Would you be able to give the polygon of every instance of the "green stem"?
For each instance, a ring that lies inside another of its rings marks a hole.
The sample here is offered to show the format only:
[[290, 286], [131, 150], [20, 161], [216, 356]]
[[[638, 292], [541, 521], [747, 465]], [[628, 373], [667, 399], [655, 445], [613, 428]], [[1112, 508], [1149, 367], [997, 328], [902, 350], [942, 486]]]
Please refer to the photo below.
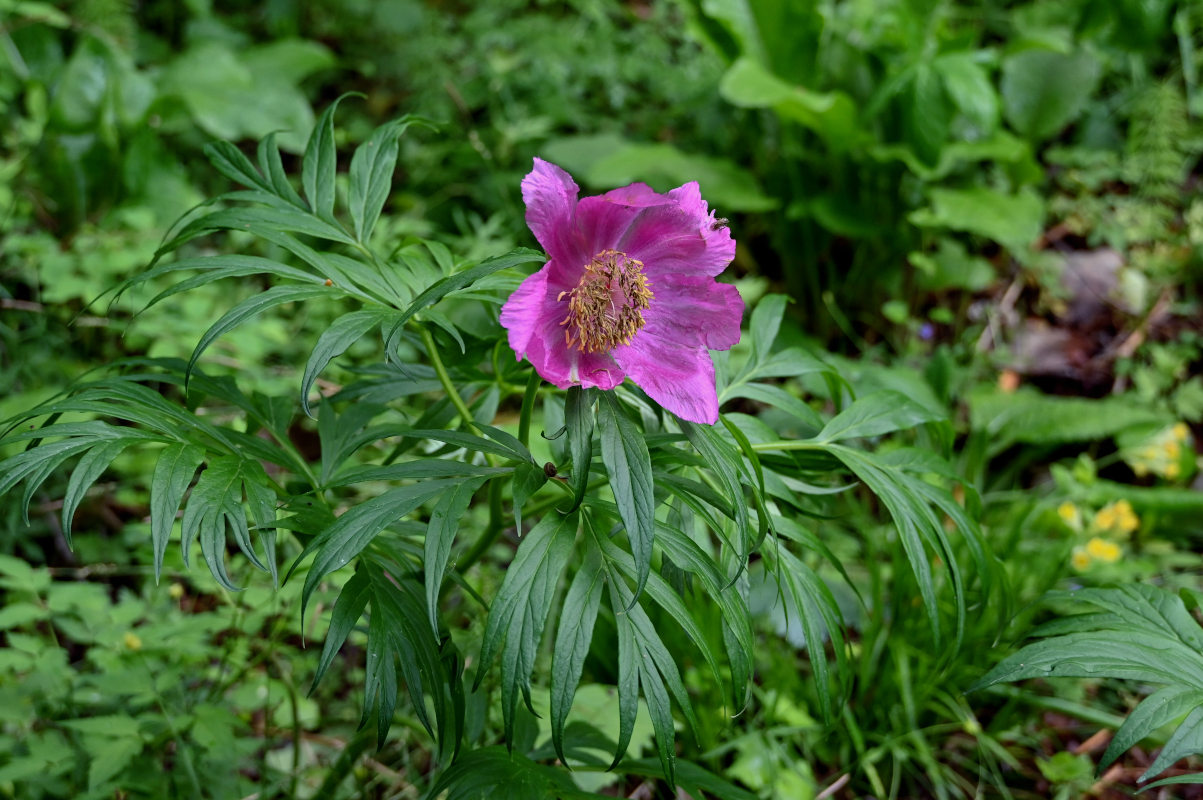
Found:
[[529, 446], [529, 437], [531, 420], [534, 402], [542, 380], [537, 371], [532, 368], [523, 398], [520, 416], [518, 437], [523, 446]]
[[751, 444], [751, 449], [756, 452], [774, 451], [779, 450], [785, 451], [794, 450], [814, 450], [823, 451], [827, 449], [826, 443], [812, 441], [782, 440], [768, 442], [756, 443]]
[[496, 540], [504, 528], [501, 489], [501, 482], [495, 479], [490, 483], [489, 496], [489, 522], [487, 528], [471, 547], [465, 556], [458, 560], [456, 564], [456, 570], [462, 575], [483, 556]]
[[482, 433], [463, 399], [454, 385], [446, 368], [442, 361], [432, 335], [427, 327], [423, 326], [420, 329], [420, 335], [425, 346], [432, 365], [448, 397], [460, 415], [464, 425], [477, 435]]

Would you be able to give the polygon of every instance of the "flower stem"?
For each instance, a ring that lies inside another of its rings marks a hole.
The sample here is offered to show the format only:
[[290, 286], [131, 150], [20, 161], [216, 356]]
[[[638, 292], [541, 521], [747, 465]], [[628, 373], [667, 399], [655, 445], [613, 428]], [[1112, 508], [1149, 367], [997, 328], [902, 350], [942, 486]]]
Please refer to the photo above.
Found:
[[468, 428], [477, 435], [482, 434], [465, 402], [452, 382], [450, 376], [443, 363], [432, 335], [427, 327], [420, 325], [420, 334], [434, 369], [448, 397], [460, 415], [464, 426]]
[[529, 436], [531, 419], [534, 403], [538, 389], [542, 381], [537, 371], [532, 368], [523, 398], [520, 416], [518, 437], [523, 446], [529, 446]]
[[485, 530], [464, 556], [457, 560], [455, 568], [462, 575], [481, 558], [497, 539], [503, 528], [502, 522], [501, 491], [501, 483], [495, 479], [490, 482], [489, 491], [489, 523]]
[[810, 441], [784, 440], [755, 443], [751, 444], [751, 449], [756, 452], [760, 452], [780, 450], [784, 451], [795, 450], [827, 450], [826, 443]]

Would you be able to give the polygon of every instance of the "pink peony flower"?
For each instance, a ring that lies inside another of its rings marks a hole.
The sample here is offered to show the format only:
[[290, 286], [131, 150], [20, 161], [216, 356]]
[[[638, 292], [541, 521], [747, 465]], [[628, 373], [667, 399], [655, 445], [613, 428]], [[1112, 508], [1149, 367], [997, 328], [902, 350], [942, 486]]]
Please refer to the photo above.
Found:
[[578, 201], [578, 186], [562, 168], [536, 158], [532, 172], [521, 182], [527, 223], [551, 259], [538, 271], [526, 279], [502, 307], [500, 319], [518, 359], [527, 358], [543, 378], [563, 389], [575, 385], [610, 390], [629, 377], [663, 407], [687, 421], [713, 425], [719, 419], [714, 370], [708, 350], [727, 350], [739, 341], [743, 303], [735, 287], [713, 280], [732, 260], [736, 246], [727, 227], [708, 210], [695, 181], [660, 195], [642, 182]]

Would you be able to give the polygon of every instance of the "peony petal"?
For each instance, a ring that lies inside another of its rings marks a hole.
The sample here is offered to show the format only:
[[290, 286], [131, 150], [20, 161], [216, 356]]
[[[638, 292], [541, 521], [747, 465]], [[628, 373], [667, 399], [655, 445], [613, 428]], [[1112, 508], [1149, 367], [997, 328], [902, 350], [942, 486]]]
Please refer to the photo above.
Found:
[[670, 191], [668, 195], [681, 210], [689, 216], [705, 241], [708, 267], [711, 271], [706, 274], [713, 276], [719, 274], [735, 256], [735, 243], [724, 221], [720, 222], [701, 196], [698, 182], [692, 181]]
[[728, 350], [739, 341], [744, 304], [738, 290], [732, 285], [719, 283], [708, 277], [677, 275], [667, 275], [648, 283], [654, 295], [644, 315], [645, 323], [653, 330], [682, 345], [703, 346], [712, 350]]
[[585, 262], [601, 251], [609, 249], [621, 249], [618, 245], [642, 216], [658, 207], [645, 208], [611, 201], [602, 196], [583, 198], [576, 207], [575, 234], [580, 252], [587, 253]]
[[584, 264], [591, 254], [585, 255], [583, 261], [577, 246], [573, 222], [579, 189], [577, 185], [566, 172], [554, 164], [535, 158], [533, 170], [523, 179], [521, 186], [523, 199], [526, 206], [526, 220], [529, 227], [552, 260], [561, 262], [566, 266], [576, 263]]
[[500, 314], [500, 324], [507, 329], [509, 344], [519, 360], [523, 357], [533, 336], [543, 323], [543, 311], [548, 293], [547, 283], [550, 263], [525, 279], [519, 287], [507, 300], [502, 307]]
[[644, 183], [634, 183], [624, 187], [616, 188], [600, 196], [608, 201], [622, 205], [641, 207], [665, 205], [673, 204], [675, 201], [667, 195], [658, 193]]
[[559, 292], [549, 287], [549, 267], [545, 267], [526, 279], [504, 305], [501, 312], [501, 323], [508, 331], [509, 344], [519, 359], [526, 358], [544, 379], [563, 389], [573, 385], [611, 389], [622, 383], [626, 376], [608, 353], [584, 353], [566, 344], [563, 323], [567, 313], [567, 303], [557, 300]]
[[710, 239], [697, 227], [695, 218], [676, 205], [646, 208], [635, 223], [629, 226], [624, 238], [614, 247], [643, 262], [649, 279], [668, 274], [675, 274], [714, 277], [723, 271], [734, 255], [734, 245], [728, 230], [726, 242]]
[[718, 420], [718, 406], [713, 363], [706, 349], [684, 346], [651, 329], [650, 325], [642, 330], [629, 345], [617, 347], [614, 351], [614, 358], [631, 379], [659, 404], [682, 419], [703, 424], [715, 424]]

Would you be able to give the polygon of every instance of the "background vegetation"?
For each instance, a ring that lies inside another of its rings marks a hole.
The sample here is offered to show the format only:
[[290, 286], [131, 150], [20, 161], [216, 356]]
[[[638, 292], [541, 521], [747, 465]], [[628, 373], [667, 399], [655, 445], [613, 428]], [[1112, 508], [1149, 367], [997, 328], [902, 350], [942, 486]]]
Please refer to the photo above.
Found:
[[[1203, 9], [1171, 0], [718, 2], [325, 0], [255, 4], [90, 0], [58, 5], [0, 0], [0, 420], [0, 595], [0, 795], [15, 797], [281, 797], [674, 796], [670, 779], [697, 797], [1123, 797], [1155, 777], [1190, 779], [1203, 749], [1203, 637], [1198, 624], [1203, 506], [1195, 442], [1203, 430], [1203, 201], [1199, 181]], [[545, 535], [562, 495], [538, 464], [581, 464], [585, 399], [546, 391], [531, 422], [527, 370], [497, 344], [496, 304], [536, 262], [518, 188], [535, 155], [567, 168], [589, 194], [642, 179], [661, 191], [694, 179], [740, 243], [729, 273], [750, 309], [743, 343], [719, 363], [725, 421], [710, 434], [674, 427], [632, 391], [601, 402], [594, 473], [566, 471], [577, 499], [590, 490], [569, 580], [551, 584], [546, 635], [511, 653], [483, 607], [514, 596], [520, 543]], [[602, 452], [609, 429], [647, 438], [661, 512], [650, 580], [619, 496], [599, 488], [615, 462]], [[323, 545], [336, 519], [393, 497], [391, 528], [349, 570]], [[592, 608], [597, 621], [579, 654], [572, 715], [563, 707], [559, 608]], [[615, 711], [630, 662], [613, 653], [642, 641], [640, 712]], [[432, 485], [380, 470], [426, 459], [466, 465]], [[461, 537], [432, 574], [433, 519], [462, 518]], [[397, 161], [356, 178], [355, 154], [395, 140]], [[439, 637], [425, 652], [386, 632], [428, 623]], [[442, 388], [431, 352], [446, 356], [461, 411]], [[249, 311], [220, 338], [205, 335], [232, 307]], [[373, 186], [383, 191], [378, 221], [354, 200]], [[582, 577], [605, 572], [605, 604]], [[646, 581], [651, 602], [623, 595]], [[225, 559], [227, 527], [242, 556]], [[628, 757], [606, 770], [622, 737]], [[190, 528], [198, 542], [166, 546]]]

